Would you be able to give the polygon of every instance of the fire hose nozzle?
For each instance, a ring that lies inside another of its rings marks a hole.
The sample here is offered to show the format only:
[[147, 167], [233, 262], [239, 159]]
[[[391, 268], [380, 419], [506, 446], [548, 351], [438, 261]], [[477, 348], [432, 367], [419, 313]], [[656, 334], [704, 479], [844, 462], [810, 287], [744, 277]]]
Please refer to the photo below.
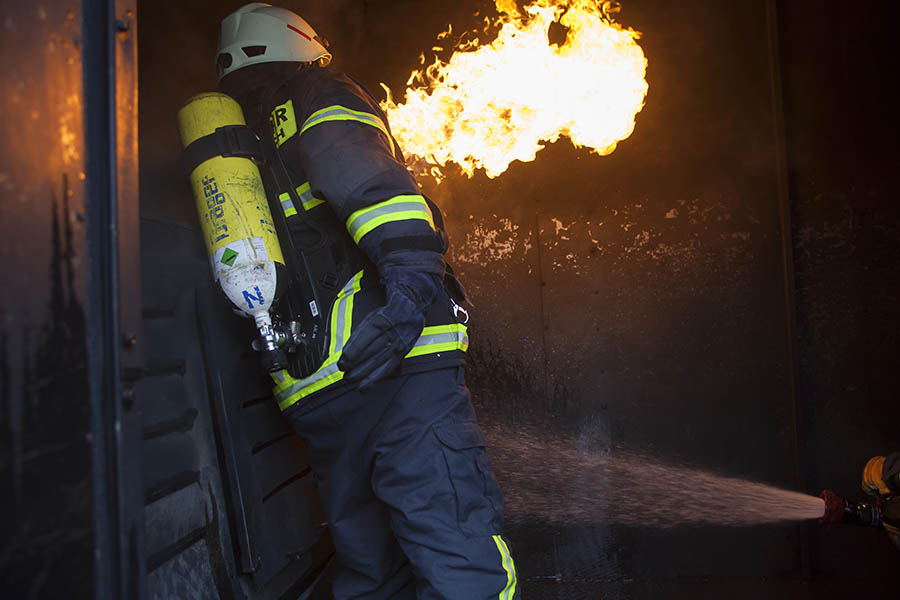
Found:
[[882, 513], [876, 505], [868, 503], [859, 503], [843, 499], [830, 490], [823, 490], [820, 496], [825, 502], [825, 512], [819, 520], [819, 524], [848, 523], [866, 527], [879, 527], [882, 521]]

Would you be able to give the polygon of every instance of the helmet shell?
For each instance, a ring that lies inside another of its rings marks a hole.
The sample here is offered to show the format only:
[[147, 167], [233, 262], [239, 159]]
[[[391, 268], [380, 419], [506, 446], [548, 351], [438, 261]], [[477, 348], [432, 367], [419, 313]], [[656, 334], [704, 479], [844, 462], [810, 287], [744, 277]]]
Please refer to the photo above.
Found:
[[274, 62], [294, 62], [309, 63], [318, 61], [324, 66], [331, 62], [332, 56], [327, 50], [314, 30], [303, 18], [291, 11], [260, 2], [256, 2], [243, 6], [222, 20], [216, 62], [219, 80], [230, 73], [249, 65]]

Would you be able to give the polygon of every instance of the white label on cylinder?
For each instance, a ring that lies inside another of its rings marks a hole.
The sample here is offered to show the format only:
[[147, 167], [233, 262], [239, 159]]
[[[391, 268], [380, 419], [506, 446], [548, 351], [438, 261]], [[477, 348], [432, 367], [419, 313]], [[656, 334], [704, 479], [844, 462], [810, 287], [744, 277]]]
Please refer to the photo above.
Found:
[[272, 303], [276, 289], [277, 277], [274, 262], [254, 262], [254, 263], [230, 269], [227, 273], [223, 273], [219, 283], [226, 295], [236, 307], [251, 317], [268, 312]]
[[263, 237], [254, 237], [234, 241], [218, 249], [211, 258], [211, 264], [215, 280], [219, 281], [220, 277], [234, 269], [254, 263], [268, 262], [268, 254]]

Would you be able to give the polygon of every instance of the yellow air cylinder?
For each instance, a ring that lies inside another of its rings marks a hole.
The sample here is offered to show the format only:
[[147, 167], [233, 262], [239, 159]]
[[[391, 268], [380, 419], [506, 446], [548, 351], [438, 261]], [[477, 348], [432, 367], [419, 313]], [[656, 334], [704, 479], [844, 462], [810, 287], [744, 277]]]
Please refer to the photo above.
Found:
[[[260, 328], [271, 324], [269, 312], [276, 291], [277, 277], [276, 263], [284, 263], [258, 167], [250, 158], [214, 156], [199, 164], [190, 174], [190, 181], [215, 279], [235, 306], [254, 319]], [[227, 95], [219, 93], [204, 93], [191, 98], [178, 112], [177, 118], [183, 148], [187, 148], [191, 143], [227, 125], [246, 125], [239, 104]]]

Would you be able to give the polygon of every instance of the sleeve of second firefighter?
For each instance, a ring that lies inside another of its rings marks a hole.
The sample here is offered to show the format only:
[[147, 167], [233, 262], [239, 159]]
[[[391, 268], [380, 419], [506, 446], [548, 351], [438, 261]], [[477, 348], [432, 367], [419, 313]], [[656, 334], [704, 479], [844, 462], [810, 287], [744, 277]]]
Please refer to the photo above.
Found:
[[333, 104], [314, 111], [301, 128], [300, 147], [301, 164], [308, 174], [313, 193], [325, 198], [343, 222], [354, 241], [376, 264], [387, 293], [386, 305], [367, 316], [350, 338], [339, 363], [347, 381], [359, 381], [362, 390], [397, 371], [402, 360], [416, 342], [424, 326], [424, 312], [440, 291], [444, 268], [442, 255], [446, 248], [446, 237], [436, 222], [440, 217], [421, 193], [414, 179], [396, 155], [397, 150], [386, 124], [379, 112], [351, 93], [343, 104]]
[[882, 469], [882, 479], [887, 487], [893, 495], [900, 495], [900, 452], [894, 452], [886, 456]]
[[862, 487], [864, 492], [873, 496], [887, 497], [900, 494], [900, 452], [895, 452], [886, 456], [875, 456], [870, 459], [863, 470]]

